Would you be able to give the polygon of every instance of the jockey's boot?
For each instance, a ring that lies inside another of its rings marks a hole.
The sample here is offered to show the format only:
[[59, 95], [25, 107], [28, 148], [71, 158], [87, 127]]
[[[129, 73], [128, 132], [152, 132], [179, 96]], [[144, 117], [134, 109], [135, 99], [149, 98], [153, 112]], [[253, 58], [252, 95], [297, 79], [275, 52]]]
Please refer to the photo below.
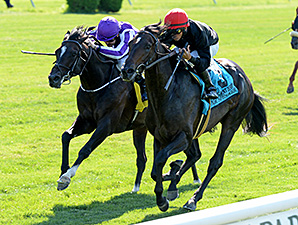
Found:
[[216, 92], [216, 89], [213, 84], [210, 77], [208, 72], [207, 71], [206, 69], [205, 71], [203, 71], [200, 75], [200, 76], [205, 84], [206, 88], [205, 92], [206, 92], [204, 96], [202, 97], [205, 99], [214, 99], [218, 98], [218, 96]]
[[12, 8], [13, 6], [14, 5], [10, 4], [10, 0], [3, 0], [6, 2], [7, 8]]
[[143, 102], [147, 100], [148, 100], [146, 89], [145, 78], [143, 76], [139, 75], [137, 77], [136, 75], [135, 81], [140, 87], [141, 94], [142, 100]]

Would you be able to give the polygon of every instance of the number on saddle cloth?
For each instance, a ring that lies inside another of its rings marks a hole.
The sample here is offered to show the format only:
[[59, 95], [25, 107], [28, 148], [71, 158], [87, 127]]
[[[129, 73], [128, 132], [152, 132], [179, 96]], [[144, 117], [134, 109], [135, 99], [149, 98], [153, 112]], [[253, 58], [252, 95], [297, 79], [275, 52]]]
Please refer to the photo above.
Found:
[[[211, 99], [211, 108], [212, 108], [218, 105], [226, 100], [232, 96], [238, 93], [238, 89], [235, 87], [232, 76], [217, 62], [212, 57], [211, 62], [211, 63], [207, 70], [210, 76], [212, 82], [214, 86], [219, 97], [216, 99]], [[200, 84], [202, 88], [202, 92], [201, 96], [203, 96], [204, 88], [205, 90], [205, 85], [202, 79], [196, 74], [189, 70], [192, 75], [198, 82]], [[204, 108], [209, 108], [209, 104], [205, 100], [204, 104], [205, 104]]]

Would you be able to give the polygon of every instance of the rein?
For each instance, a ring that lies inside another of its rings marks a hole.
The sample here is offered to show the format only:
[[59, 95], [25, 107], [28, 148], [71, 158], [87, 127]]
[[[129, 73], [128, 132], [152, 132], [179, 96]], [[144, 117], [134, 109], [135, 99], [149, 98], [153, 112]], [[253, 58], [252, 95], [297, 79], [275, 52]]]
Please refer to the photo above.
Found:
[[84, 89], [82, 85], [80, 87], [84, 92], [93, 93], [98, 91], [104, 88], [113, 83], [122, 77], [119, 76], [115, 78], [102, 86], [96, 89], [92, 90], [88, 90]]
[[[154, 55], [146, 62], [141, 64], [136, 68], [136, 72], [137, 74], [141, 74], [140, 70], [142, 67], [144, 71], [145, 70], [148, 69], [152, 67], [158, 63], [171, 57], [177, 54], [177, 52], [173, 51], [168, 54], [167, 54], [160, 58], [152, 62], [151, 62], [154, 56]], [[143, 33], [151, 35], [155, 42], [155, 48], [154, 52], [158, 55], [162, 55], [161, 54], [158, 50], [158, 43], [160, 43], [159, 41], [151, 32], [147, 31], [142, 31], [138, 33], [140, 34]]]
[[[55, 63], [55, 64], [61, 72], [60, 66], [61, 67], [65, 68], [68, 70], [67, 74], [65, 74], [61, 80], [61, 84], [66, 81], [69, 81], [68, 85], [69, 83], [70, 85], [71, 79], [70, 81], [71, 77], [78, 76], [76, 75], [81, 76], [91, 58], [92, 54], [92, 51], [90, 51], [90, 53], [88, 57], [87, 61], [86, 61], [82, 58], [81, 53], [83, 51], [83, 47], [82, 46], [78, 41], [72, 40], [66, 40], [62, 42], [62, 46], [65, 43], [75, 43], [80, 48], [79, 55], [78, 53], [74, 63], [73, 64], [72, 68], [70, 68], [64, 65], [59, 63]], [[85, 63], [80, 73], [79, 74], [75, 74], [74, 70], [80, 58], [81, 59], [86, 62]], [[72, 75], [73, 74], [75, 75]]]
[[[77, 41], [73, 40], [66, 40], [62, 42], [62, 46], [65, 43], [75, 43], [80, 49], [79, 53], [76, 58], [74, 63], [73, 64], [72, 68], [70, 68], [62, 64], [57, 63], [55, 64], [61, 72], [60, 66], [61, 67], [65, 68], [68, 70], [67, 74], [65, 74], [61, 80], [61, 84], [66, 81], [69, 81], [68, 85], [69, 83], [70, 85], [71, 79], [72, 77], [77, 76], [81, 76], [91, 58], [92, 54], [93, 51], [91, 50], [87, 60], [84, 60], [81, 55], [81, 54], [84, 50], [83, 49], [82, 44]], [[104, 88], [121, 78], [120, 76], [118, 77], [117, 77], [100, 87], [96, 89], [92, 90], [85, 89], [81, 83], [80, 87], [84, 92], [93, 93], [99, 91]], [[85, 63], [79, 74], [75, 74], [74, 70], [78, 63], [79, 59], [83, 59], [81, 60], [86, 62]], [[104, 63], [110, 63], [110, 62], [114, 63], [114, 62], [110, 60], [108, 61], [102, 61], [99, 57], [98, 60]]]

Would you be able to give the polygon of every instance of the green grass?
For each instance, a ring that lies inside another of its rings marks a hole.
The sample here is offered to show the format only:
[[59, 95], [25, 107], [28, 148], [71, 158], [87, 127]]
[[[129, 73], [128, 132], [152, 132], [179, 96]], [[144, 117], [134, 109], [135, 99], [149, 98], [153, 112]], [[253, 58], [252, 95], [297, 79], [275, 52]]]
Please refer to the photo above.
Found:
[[[111, 136], [83, 162], [68, 189], [61, 192], [56, 191], [56, 181], [60, 173], [61, 153], [61, 134], [70, 127], [77, 115], [75, 95], [80, 81], [75, 77], [70, 86], [64, 86], [58, 90], [49, 88], [47, 77], [52, 67], [53, 57], [47, 56], [23, 55], [20, 50], [52, 52], [59, 47], [66, 31], [78, 25], [96, 25], [100, 19], [108, 14], [65, 14], [66, 1], [60, 0], [51, 1], [43, 0], [35, 0], [36, 9], [26, 0], [11, 0], [15, 7], [8, 10], [3, 1], [0, 10], [0, 144], [0, 224], [132, 224], [187, 212], [180, 208], [192, 195], [197, 186], [192, 184], [191, 172], [187, 172], [179, 184], [180, 198], [170, 203], [170, 209], [164, 214], [155, 206], [154, 183], [150, 177], [152, 161], [152, 138], [150, 134], [146, 143], [148, 162], [139, 193], [135, 194], [130, 193], [135, 178], [136, 168], [135, 164], [136, 154], [132, 144], [131, 132]], [[236, 62], [245, 70], [253, 85], [254, 89], [269, 100], [266, 104], [268, 119], [271, 129], [268, 139], [254, 136], [243, 135], [241, 129], [238, 130], [226, 154], [223, 166], [207, 188], [204, 196], [197, 206], [198, 210], [291, 190], [298, 188], [298, 160], [297, 156], [298, 144], [297, 136], [298, 120], [297, 91], [290, 95], [286, 94], [288, 80], [297, 59], [297, 52], [291, 49], [288, 31], [264, 46], [264, 42], [290, 26], [295, 16], [296, 1], [282, 0], [217, 0], [218, 4], [214, 5], [212, 0], [188, 1], [169, 0], [165, 1], [133, 0], [132, 7], [124, 0], [122, 9], [117, 14], [110, 14], [120, 20], [132, 22], [137, 28], [157, 22], [172, 8], [180, 7], [186, 10], [190, 17], [208, 23], [220, 34], [220, 48], [217, 57], [226, 57]], [[209, 159], [216, 148], [220, 127], [214, 134], [206, 134], [199, 139], [203, 155], [197, 165], [200, 178], [205, 177]], [[79, 150], [90, 136], [86, 135], [72, 140], [70, 151], [70, 162], [75, 161]], [[169, 161], [180, 158], [185, 160], [185, 156], [181, 154], [171, 157]]]

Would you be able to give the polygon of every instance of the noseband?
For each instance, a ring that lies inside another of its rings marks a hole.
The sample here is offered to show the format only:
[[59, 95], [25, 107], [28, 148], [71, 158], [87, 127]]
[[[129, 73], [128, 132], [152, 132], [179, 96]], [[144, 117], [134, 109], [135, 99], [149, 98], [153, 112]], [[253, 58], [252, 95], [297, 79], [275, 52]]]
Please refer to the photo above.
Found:
[[[77, 41], [73, 40], [66, 40], [62, 42], [62, 46], [66, 43], [75, 43], [79, 48], [80, 49], [73, 63], [71, 68], [62, 64], [61, 64], [58, 62], [55, 63], [61, 73], [62, 74], [63, 74], [61, 68], [64, 68], [68, 70], [68, 72], [62, 76], [61, 83], [61, 84], [66, 81], [69, 81], [69, 85], [71, 81], [70, 79], [73, 77], [78, 75], [81, 76], [81, 75], [85, 69], [91, 57], [92, 53], [92, 51], [90, 51], [90, 53], [88, 56], [87, 62], [82, 56], [82, 52], [84, 51], [82, 45], [82, 44]], [[79, 61], [79, 59], [80, 59], [85, 62], [85, 63], [83, 67], [80, 72], [81, 73], [76, 74], [74, 71]]]

